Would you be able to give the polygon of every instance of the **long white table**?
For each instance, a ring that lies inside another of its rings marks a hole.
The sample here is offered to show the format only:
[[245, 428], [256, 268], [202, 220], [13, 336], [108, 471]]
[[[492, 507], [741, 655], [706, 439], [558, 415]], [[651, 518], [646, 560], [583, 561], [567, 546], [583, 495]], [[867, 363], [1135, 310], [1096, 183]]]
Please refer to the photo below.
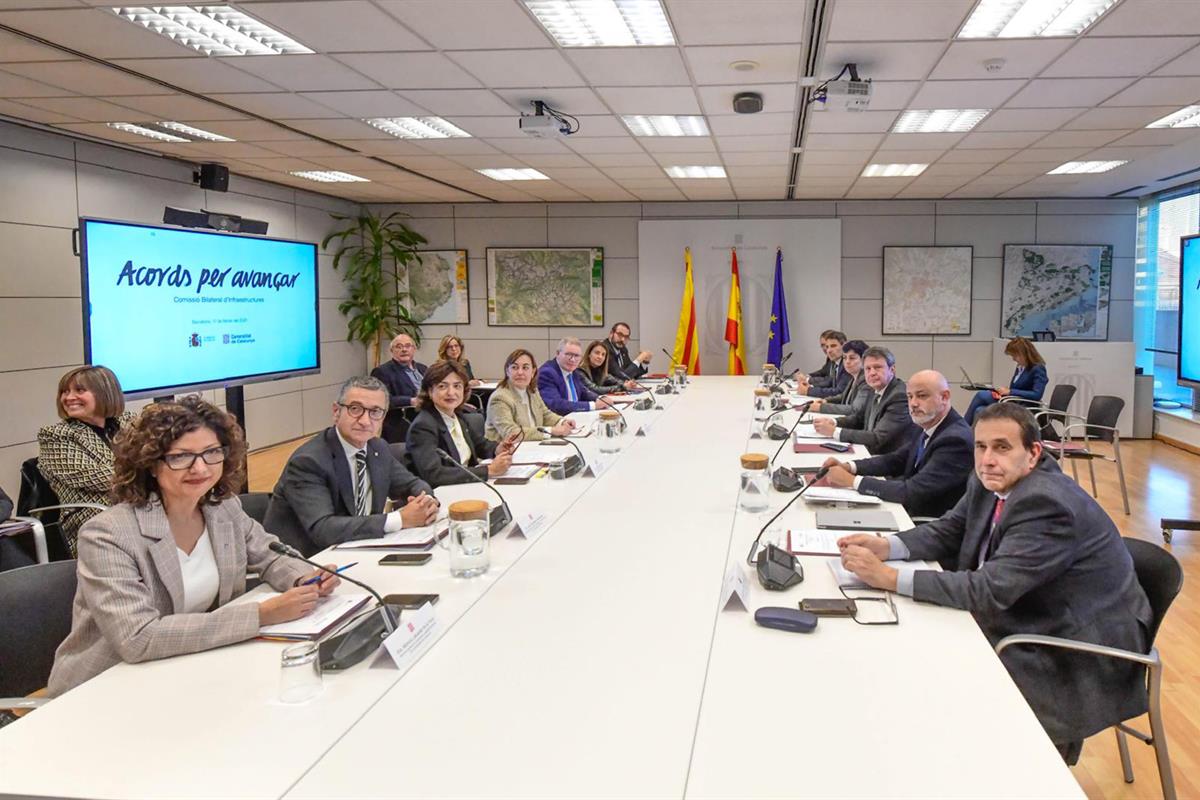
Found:
[[[531, 539], [493, 539], [493, 568], [481, 579], [451, 580], [442, 551], [424, 568], [377, 567], [369, 555], [351, 573], [384, 592], [438, 592], [439, 635], [406, 673], [362, 665], [326, 679], [323, 695], [299, 707], [277, 702], [279, 644], [254, 642], [149, 664], [119, 665], [0, 732], [0, 794], [72, 797], [412, 797], [897, 795], [1082, 797], [1079, 788], [968, 614], [898, 599], [900, 626], [864, 628], [849, 620], [823, 620], [815, 634], [803, 636], [758, 628], [749, 613], [721, 611], [721, 585], [728, 563], [742, 559], [764, 516], [736, 512], [740, 453], [778, 445], [749, 439], [751, 378], [702, 377], [680, 397], [660, 397], [666, 411], [625, 412], [633, 427], [653, 421], [646, 437], [626, 435], [623, 450], [598, 478], [543, 479], [503, 490], [515, 513], [546, 512], [549, 524]], [[806, 582], [782, 594], [752, 588], [752, 605], [792, 605], [804, 596], [837, 596], [828, 572], [819, 559], [806, 559]], [[442, 498], [491, 497], [481, 486], [439, 489]], [[780, 521], [803, 527], [812, 514], [801, 500]], [[321, 558], [345, 563], [362, 555], [344, 552]], [[785, 451], [780, 463], [810, 461]], [[595, 437], [580, 442], [591, 459]], [[776, 510], [788, 496], [772, 495]]]

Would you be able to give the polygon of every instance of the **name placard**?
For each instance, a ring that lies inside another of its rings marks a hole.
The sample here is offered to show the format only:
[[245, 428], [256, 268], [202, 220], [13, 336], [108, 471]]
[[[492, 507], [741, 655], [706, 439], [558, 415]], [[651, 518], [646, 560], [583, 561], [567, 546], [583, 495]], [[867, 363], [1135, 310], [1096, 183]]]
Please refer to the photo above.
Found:
[[423, 645], [431, 640], [437, 627], [437, 623], [432, 604], [428, 602], [410, 616], [400, 619], [396, 629], [383, 642], [381, 646], [386, 651], [395, 667], [402, 670], [408, 668]]

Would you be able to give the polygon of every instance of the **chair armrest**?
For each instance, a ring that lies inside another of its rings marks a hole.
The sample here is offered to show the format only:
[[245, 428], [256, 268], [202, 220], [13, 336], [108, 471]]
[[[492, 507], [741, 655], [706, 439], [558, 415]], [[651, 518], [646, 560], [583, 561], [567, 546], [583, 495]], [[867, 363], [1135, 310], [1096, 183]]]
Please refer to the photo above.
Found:
[[41, 697], [0, 697], [0, 711], [31, 710], [47, 704], [53, 698]]
[[108, 506], [95, 503], [69, 503], [64, 504], [45, 506], [29, 509], [30, 514], [49, 510], [64, 509], [89, 508], [103, 511], [108, 510]]
[[995, 645], [995, 652], [999, 654], [1010, 645], [1032, 645], [1053, 647], [1136, 662], [1148, 667], [1159, 666], [1161, 662], [1157, 649], [1153, 647], [1148, 655], [1113, 647], [1059, 637], [1034, 634], [1015, 634], [1003, 638]]
[[935, 521], [940, 518], [931, 516], [914, 516], [909, 519], [916, 525], [924, 524]]
[[1032, 410], [1053, 411], [1039, 401], [1013, 395], [1005, 395], [1000, 398], [999, 402], [1015, 402], [1027, 406]]
[[31, 526], [34, 540], [36, 560], [40, 564], [44, 564], [49, 562], [49, 560], [45, 530], [43, 525], [40, 520], [32, 517], [21, 516], [19, 517], [15, 516], [11, 519], [26, 522]]

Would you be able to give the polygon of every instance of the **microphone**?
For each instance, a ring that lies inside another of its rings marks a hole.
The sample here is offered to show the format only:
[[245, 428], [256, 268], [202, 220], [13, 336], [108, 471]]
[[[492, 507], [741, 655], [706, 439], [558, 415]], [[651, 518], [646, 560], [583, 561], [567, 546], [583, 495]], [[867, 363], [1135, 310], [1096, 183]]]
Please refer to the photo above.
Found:
[[[649, 388], [635, 380], [633, 380], [634, 385], [647, 394], [647, 397], [635, 401], [635, 408], [644, 400], [648, 400], [650, 405], [643, 405], [642, 408], [652, 408], [655, 410], [662, 410], [662, 406], [657, 404], [653, 397], [653, 393]], [[672, 393], [670, 391], [658, 393]]]
[[389, 607], [385, 604], [382, 597], [370, 586], [343, 573], [337, 573], [323, 565], [306, 558], [294, 548], [280, 541], [276, 541], [269, 544], [269, 548], [272, 552], [299, 560], [329, 574], [334, 575], [365, 590], [376, 599], [383, 611], [384, 622], [388, 633], [394, 632], [397, 622]]
[[783, 441], [770, 460], [769, 465], [773, 465], [774, 462], [779, 455], [783, 448], [790, 439], [792, 434], [798, 426], [813, 403], [812, 401], [808, 401], [800, 406], [797, 419], [791, 428], [787, 432]]
[[828, 467], [821, 467], [813, 476], [810, 482], [806, 485], [796, 494], [769, 520], [760, 529], [748, 553], [746, 560], [748, 565], [756, 566], [755, 558], [762, 535], [782, 514], [814, 484], [826, 475], [829, 469]]
[[564, 478], [572, 476], [583, 469], [587, 464], [580, 447], [567, 437], [554, 435], [549, 427], [539, 427], [536, 429], [548, 435], [550, 441], [559, 441], [572, 447], [578, 455], [569, 457], [564, 463]]
[[498, 533], [514, 519], [506, 501], [497, 489], [463, 465], [456, 459], [443, 450], [439, 448], [437, 452], [442, 462], [455, 467], [471, 477], [472, 481], [480, 483], [494, 493], [500, 501], [501, 505], [489, 512], [489, 536], [493, 536]]
[[791, 358], [794, 352], [788, 352], [784, 357], [780, 363], [778, 368], [778, 372], [782, 375], [783, 368], [786, 364]]

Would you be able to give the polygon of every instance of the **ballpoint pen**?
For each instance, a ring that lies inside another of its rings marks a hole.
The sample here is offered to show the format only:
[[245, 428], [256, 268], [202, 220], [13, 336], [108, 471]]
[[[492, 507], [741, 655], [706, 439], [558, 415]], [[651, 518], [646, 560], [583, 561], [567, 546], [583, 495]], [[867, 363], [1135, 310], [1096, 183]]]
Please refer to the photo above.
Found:
[[[323, 581], [328, 573], [322, 571], [322, 573], [307, 580], [300, 584], [301, 586], [310, 585], [314, 583], [318, 583]], [[353, 562], [337, 568], [334, 572], [338, 574], [358, 564], [360, 562]]]

